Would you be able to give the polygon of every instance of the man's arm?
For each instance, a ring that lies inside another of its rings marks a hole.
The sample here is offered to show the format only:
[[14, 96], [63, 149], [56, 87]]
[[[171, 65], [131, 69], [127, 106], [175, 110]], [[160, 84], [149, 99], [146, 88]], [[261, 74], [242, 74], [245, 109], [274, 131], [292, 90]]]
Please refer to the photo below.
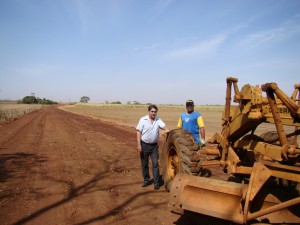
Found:
[[162, 129], [164, 130], [165, 134], [169, 132], [170, 131], [168, 127], [166, 126], [165, 125]]
[[204, 127], [201, 127], [200, 129], [200, 133], [201, 137], [200, 135], [201, 139], [200, 140], [202, 144], [205, 144], [205, 131]]
[[205, 144], [205, 133], [204, 124], [202, 116], [201, 116], [197, 118], [197, 123], [199, 127], [200, 136], [200, 140], [202, 144]]
[[138, 129], [137, 131], [137, 136], [136, 134], [137, 142], [137, 149], [140, 153], [142, 151], [141, 144], [141, 133]]

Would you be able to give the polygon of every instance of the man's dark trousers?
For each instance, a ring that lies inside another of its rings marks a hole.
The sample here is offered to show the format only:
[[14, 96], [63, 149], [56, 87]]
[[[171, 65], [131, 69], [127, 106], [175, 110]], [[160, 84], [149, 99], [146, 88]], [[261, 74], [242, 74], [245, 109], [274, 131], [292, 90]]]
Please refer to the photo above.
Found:
[[147, 144], [142, 142], [142, 151], [140, 154], [142, 166], [142, 173], [144, 180], [144, 182], [150, 182], [149, 165], [148, 167], [149, 161], [149, 156], [151, 157], [152, 165], [153, 180], [154, 184], [159, 185], [159, 164], [158, 166], [159, 152], [158, 154], [159, 145], [157, 144]]

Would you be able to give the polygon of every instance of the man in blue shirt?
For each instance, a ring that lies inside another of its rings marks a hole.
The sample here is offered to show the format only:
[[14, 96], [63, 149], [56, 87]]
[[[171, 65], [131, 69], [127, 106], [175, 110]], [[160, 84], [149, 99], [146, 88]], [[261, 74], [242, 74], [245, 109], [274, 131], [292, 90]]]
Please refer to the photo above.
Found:
[[194, 136], [195, 140], [195, 142], [199, 144], [199, 146], [205, 145], [205, 133], [204, 124], [202, 116], [199, 112], [194, 111], [194, 103], [191, 99], [186, 101], [186, 106], [187, 112], [182, 113], [179, 119], [177, 127], [188, 131]]

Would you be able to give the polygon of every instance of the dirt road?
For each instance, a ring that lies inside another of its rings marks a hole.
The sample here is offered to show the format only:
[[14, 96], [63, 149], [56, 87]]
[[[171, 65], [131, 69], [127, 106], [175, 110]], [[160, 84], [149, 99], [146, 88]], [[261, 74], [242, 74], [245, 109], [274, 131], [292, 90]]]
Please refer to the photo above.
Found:
[[207, 223], [196, 223], [189, 218], [170, 213], [167, 206], [168, 194], [162, 186], [159, 190], [154, 190], [153, 186], [141, 187], [142, 180], [139, 156], [136, 150], [135, 137], [135, 129], [74, 114], [61, 110], [56, 107], [49, 106], [8, 123], [0, 125], [0, 220], [2, 225], [30, 224], [43, 225], [55, 225], [112, 224], [134, 224], [139, 225], [166, 224], [209, 224]]

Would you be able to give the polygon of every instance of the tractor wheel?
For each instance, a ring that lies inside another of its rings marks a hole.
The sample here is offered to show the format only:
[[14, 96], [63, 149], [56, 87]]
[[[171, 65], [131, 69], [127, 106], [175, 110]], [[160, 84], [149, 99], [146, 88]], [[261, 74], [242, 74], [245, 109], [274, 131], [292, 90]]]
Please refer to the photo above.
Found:
[[193, 136], [188, 132], [182, 129], [177, 129], [170, 131], [168, 137], [163, 146], [162, 153], [161, 161], [162, 171], [162, 175], [164, 182], [166, 190], [169, 192], [174, 178], [177, 173], [181, 172], [192, 175], [198, 175], [200, 168], [199, 166], [200, 156], [198, 153], [198, 144], [194, 142]]

